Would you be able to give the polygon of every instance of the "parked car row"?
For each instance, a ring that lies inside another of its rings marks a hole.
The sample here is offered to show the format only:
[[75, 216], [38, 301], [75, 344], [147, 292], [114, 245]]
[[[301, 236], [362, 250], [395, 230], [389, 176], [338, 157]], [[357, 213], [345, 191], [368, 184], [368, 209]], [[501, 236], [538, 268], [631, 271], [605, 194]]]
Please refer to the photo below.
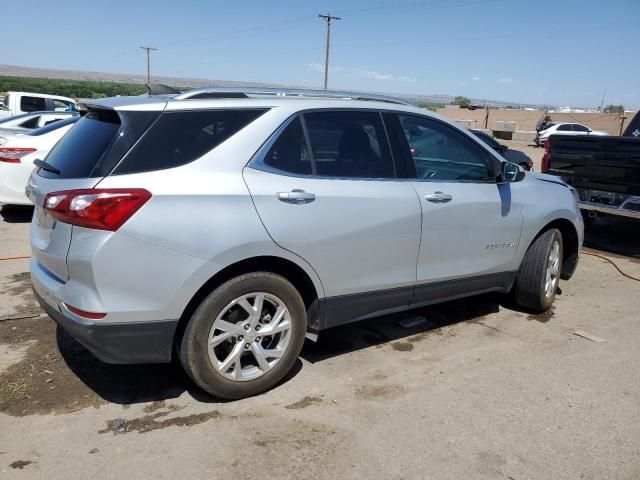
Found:
[[[57, 114], [57, 118], [52, 118], [48, 124], [39, 128], [18, 130], [14, 129], [0, 129], [0, 204], [27, 205], [32, 204], [25, 194], [25, 189], [30, 175], [34, 167], [34, 161], [38, 159], [44, 159], [49, 152], [66, 133], [70, 130], [72, 126], [80, 117], [76, 114]], [[35, 119], [42, 119], [48, 115], [39, 114]]]
[[12, 91], [1, 96], [0, 117], [0, 204], [8, 204], [27, 205], [31, 203], [24, 192], [28, 178], [34, 166], [34, 160], [44, 158], [51, 149], [79, 118], [75, 101], [71, 98], [46, 94]]
[[[505, 152], [451, 122], [397, 100], [364, 95], [254, 90], [203, 89], [182, 93], [101, 99], [85, 104], [81, 118], [73, 117], [42, 127], [62, 137], [36, 165], [26, 184], [26, 195], [36, 205], [31, 228], [31, 276], [35, 294], [46, 312], [99, 358], [116, 363], [168, 362], [176, 356], [195, 383], [211, 394], [228, 399], [254, 395], [275, 386], [294, 365], [305, 337], [316, 341], [323, 330], [350, 322], [484, 292], [510, 292], [520, 305], [532, 311], [545, 311], [553, 303], [560, 278], [569, 279], [576, 267], [584, 230], [573, 189], [556, 177], [529, 172], [501, 156]], [[4, 171], [22, 162], [24, 135], [15, 135], [1, 165]]]

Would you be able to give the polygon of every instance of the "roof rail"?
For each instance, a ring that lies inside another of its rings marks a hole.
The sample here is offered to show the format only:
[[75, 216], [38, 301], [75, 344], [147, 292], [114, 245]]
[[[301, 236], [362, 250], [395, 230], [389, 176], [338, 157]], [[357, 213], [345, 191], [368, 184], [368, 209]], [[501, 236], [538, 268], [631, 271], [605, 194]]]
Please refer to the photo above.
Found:
[[195, 99], [228, 98], [275, 97], [291, 97], [335, 99], [369, 101], [376, 101], [397, 104], [414, 105], [410, 102], [396, 97], [360, 92], [341, 91], [333, 90], [293, 89], [285, 89], [265, 87], [214, 87], [210, 88], [201, 88], [188, 91], [175, 96], [176, 100]]

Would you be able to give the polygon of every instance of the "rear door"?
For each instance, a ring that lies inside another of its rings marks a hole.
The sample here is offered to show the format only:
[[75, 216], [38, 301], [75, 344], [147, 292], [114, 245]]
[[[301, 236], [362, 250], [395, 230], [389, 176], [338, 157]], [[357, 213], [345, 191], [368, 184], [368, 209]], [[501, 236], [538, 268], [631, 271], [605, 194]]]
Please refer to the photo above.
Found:
[[[143, 131], [144, 126], [135, 121], [126, 122], [113, 110], [91, 111], [81, 118], [51, 150], [45, 159], [47, 163], [59, 170], [60, 174], [40, 169], [34, 170], [29, 179], [26, 190], [27, 195], [35, 206], [31, 229], [32, 257], [54, 277], [63, 282], [69, 279], [66, 258], [71, 240], [72, 226], [57, 221], [42, 208], [47, 194], [59, 191], [94, 187], [111, 169]], [[152, 112], [143, 112], [139, 119], [148, 121]], [[138, 112], [127, 112], [129, 121]], [[131, 128], [125, 128], [128, 123]]]
[[[380, 113], [372, 110], [323, 111], [297, 116], [281, 127], [263, 148], [256, 159], [243, 173], [259, 214], [273, 240], [282, 247], [302, 257], [317, 271], [331, 305], [343, 302], [340, 311], [352, 318], [365, 317], [368, 313], [410, 303], [416, 276], [416, 266], [420, 237], [420, 204], [410, 183], [397, 178]], [[328, 325], [342, 322], [329, 311]]]

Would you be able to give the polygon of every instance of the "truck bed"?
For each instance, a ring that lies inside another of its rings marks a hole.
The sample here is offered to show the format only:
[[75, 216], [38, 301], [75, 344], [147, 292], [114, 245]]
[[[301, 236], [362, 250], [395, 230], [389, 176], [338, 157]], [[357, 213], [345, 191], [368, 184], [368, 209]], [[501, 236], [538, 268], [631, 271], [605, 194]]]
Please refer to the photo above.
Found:
[[635, 217], [640, 216], [640, 138], [607, 136], [603, 137], [554, 135], [549, 138], [543, 162], [543, 172], [561, 177], [570, 185], [577, 189], [580, 197], [580, 207], [585, 210]]

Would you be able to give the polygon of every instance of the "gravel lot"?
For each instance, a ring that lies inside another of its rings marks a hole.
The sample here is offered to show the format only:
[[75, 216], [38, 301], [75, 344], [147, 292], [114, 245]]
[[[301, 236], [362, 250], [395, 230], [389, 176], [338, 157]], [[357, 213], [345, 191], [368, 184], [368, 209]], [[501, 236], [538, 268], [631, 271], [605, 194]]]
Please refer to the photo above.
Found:
[[[562, 291], [550, 313], [537, 317], [517, 310], [500, 296], [483, 296], [325, 331], [317, 344], [308, 343], [293, 373], [275, 390], [247, 400], [223, 403], [201, 394], [175, 365], [115, 366], [100, 363], [40, 312], [30, 292], [27, 260], [0, 261], [0, 478], [50, 479], [89, 478], [143, 479], [272, 477], [298, 479], [370, 478], [417, 479], [640, 479], [640, 301], [640, 284], [622, 276], [605, 260], [585, 255], [573, 280], [561, 283]], [[628, 274], [640, 276], [640, 224], [618, 221], [599, 222], [587, 236], [587, 249], [606, 255]], [[29, 208], [0, 210], [0, 256], [28, 255]], [[399, 328], [397, 320], [422, 314], [428, 322], [412, 329]], [[606, 340], [599, 344], [572, 333], [578, 328]]]

